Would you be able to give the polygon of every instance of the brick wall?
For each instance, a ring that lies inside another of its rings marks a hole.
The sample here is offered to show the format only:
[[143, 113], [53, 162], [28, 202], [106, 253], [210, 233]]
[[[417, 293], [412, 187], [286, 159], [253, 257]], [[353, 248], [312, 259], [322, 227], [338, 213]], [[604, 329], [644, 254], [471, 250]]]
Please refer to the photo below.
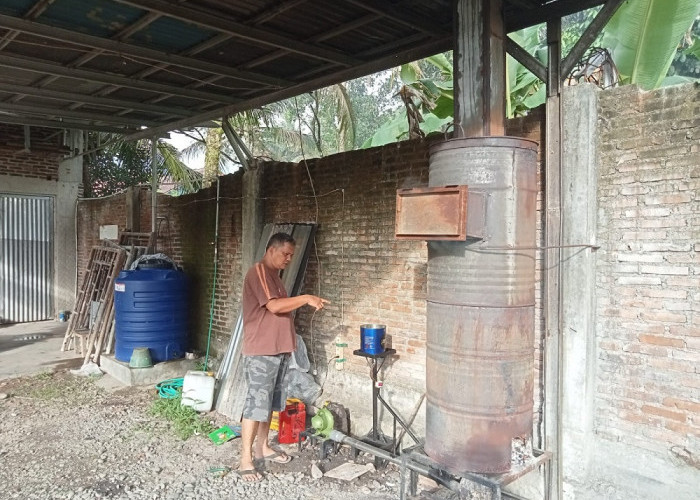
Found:
[[30, 152], [25, 152], [25, 141], [24, 128], [20, 125], [0, 124], [0, 175], [8, 175], [43, 179], [57, 181], [59, 162], [67, 150], [61, 146], [62, 134], [53, 129], [30, 127]]
[[596, 429], [600, 437], [652, 451], [665, 458], [679, 448], [698, 449], [700, 425], [700, 270], [697, 255], [700, 245], [700, 87], [696, 85], [676, 86], [644, 94], [631, 86], [600, 93], [599, 243], [601, 247], [597, 255], [597, 316], [598, 356]]
[[123, 192], [110, 197], [90, 199], [81, 199], [78, 203], [78, 235], [77, 254], [78, 284], [82, 283], [82, 279], [88, 262], [91, 248], [100, 242], [99, 231], [100, 225], [117, 225], [120, 232], [126, 230], [126, 198]]

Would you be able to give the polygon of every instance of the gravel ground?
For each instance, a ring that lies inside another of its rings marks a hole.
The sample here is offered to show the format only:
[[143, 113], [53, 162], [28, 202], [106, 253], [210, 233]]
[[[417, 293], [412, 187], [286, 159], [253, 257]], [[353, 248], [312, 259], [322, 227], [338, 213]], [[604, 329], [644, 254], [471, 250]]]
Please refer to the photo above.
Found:
[[[282, 447], [295, 458], [287, 465], [272, 464], [267, 466], [264, 479], [256, 483], [242, 482], [236, 472], [240, 449], [240, 438], [216, 447], [206, 436], [196, 436], [184, 441], [175, 435], [169, 423], [148, 411], [157, 396], [152, 388], [107, 388], [106, 381], [74, 377], [66, 371], [0, 381], [0, 499], [36, 499], [231, 499], [244, 498], [248, 500], [276, 498], [293, 499], [399, 499], [399, 471], [394, 465], [368, 472], [350, 483], [325, 477], [313, 479], [311, 475], [312, 464], [318, 456], [318, 451], [309, 445], [299, 453], [295, 445]], [[350, 450], [343, 448], [340, 453], [317, 464], [325, 472], [350, 460]], [[205, 416], [216, 427], [231, 423], [213, 411]], [[444, 489], [431, 493], [427, 489], [420, 493], [420, 498], [444, 498]], [[226, 466], [233, 468], [232, 472], [222, 475], [209, 469]], [[373, 457], [360, 454], [359, 462], [371, 462]]]

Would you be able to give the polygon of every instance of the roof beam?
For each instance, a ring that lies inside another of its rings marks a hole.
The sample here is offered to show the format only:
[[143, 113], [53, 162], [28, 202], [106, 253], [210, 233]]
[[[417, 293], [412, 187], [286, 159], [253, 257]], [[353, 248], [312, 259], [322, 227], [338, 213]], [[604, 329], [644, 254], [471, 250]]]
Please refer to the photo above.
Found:
[[569, 53], [561, 63], [561, 74], [564, 79], [568, 76], [611, 18], [622, 4], [625, 0], [608, 0], [606, 3], [586, 29]]
[[543, 82], [547, 82], [547, 67], [523, 48], [516, 42], [507, 36], [504, 39], [506, 52], [520, 63], [534, 75]]
[[432, 36], [439, 36], [444, 35], [445, 27], [432, 22], [428, 19], [419, 19], [404, 15], [399, 5], [398, 9], [394, 3], [384, 2], [357, 0], [344, 0], [347, 2], [371, 12], [375, 13], [399, 23], [405, 26]]
[[[341, 25], [332, 30], [308, 39], [309, 42], [318, 42], [327, 40], [346, 32], [357, 28], [382, 18], [382, 16], [378, 14], [369, 14], [352, 22]], [[271, 61], [290, 53], [286, 50], [277, 50], [270, 53], [243, 64], [242, 67], [247, 68], [251, 68]]]
[[214, 30], [220, 31], [254, 43], [271, 46], [325, 61], [348, 67], [360, 64], [363, 62], [340, 52], [303, 42], [259, 28], [249, 26], [234, 19], [220, 15], [211, 14], [185, 5], [159, 0], [115, 0], [116, 2], [159, 13], [166, 16]]
[[167, 93], [207, 101], [212, 101], [230, 104], [236, 104], [239, 100], [227, 95], [201, 91], [175, 86], [140, 80], [128, 77], [77, 68], [70, 68], [57, 64], [29, 58], [4, 55], [0, 53], [0, 65], [13, 68], [83, 80], [94, 82], [120, 86], [158, 93]]
[[250, 19], [249, 18], [248, 24], [256, 25], [260, 25], [301, 4], [308, 2], [308, 0], [288, 0], [283, 2], [277, 2], [277, 5], [269, 9], [264, 10]]
[[0, 91], [10, 93], [19, 93], [32, 96], [59, 100], [73, 103], [86, 104], [91, 104], [116, 108], [121, 111], [125, 108], [129, 108], [133, 110], [149, 111], [165, 115], [186, 116], [190, 116], [194, 113], [185, 109], [173, 107], [161, 106], [145, 103], [120, 99], [87, 95], [75, 92], [69, 92], [57, 91], [33, 86], [19, 85], [0, 83]]
[[123, 54], [177, 66], [225, 76], [250, 82], [276, 87], [281, 87], [292, 83], [285, 80], [266, 76], [252, 72], [239, 70], [229, 67], [193, 58], [185, 57], [118, 41], [84, 34], [78, 32], [50, 26], [32, 21], [23, 20], [10, 16], [0, 14], [0, 26], [43, 37], [84, 46], [92, 49], [97, 48], [113, 52], [119, 57]]
[[14, 103], [0, 102], [0, 111], [4, 111], [14, 113], [27, 113], [39, 115], [52, 116], [59, 118], [63, 117], [79, 119], [83, 119], [117, 125], [124, 125], [136, 127], [145, 126], [158, 126], [164, 123], [150, 120], [142, 120], [131, 118], [126, 118], [111, 114], [105, 114], [72, 110], [60, 108], [54, 108], [39, 106], [18, 104]]
[[512, 12], [506, 12], [506, 32], [508, 33], [522, 29], [531, 26], [562, 18], [568, 15], [578, 12], [606, 3], [606, 0], [557, 0], [526, 11], [519, 10], [515, 16]]
[[[28, 19], [34, 19], [43, 13], [46, 9], [54, 0], [40, 0], [33, 5], [24, 15], [23, 18]], [[0, 42], [0, 50], [3, 50], [13, 40], [14, 40], [19, 33], [16, 31], [11, 31], [6, 34]]]
[[330, 75], [326, 75], [283, 89], [214, 110], [201, 113], [193, 117], [179, 120], [153, 129], [147, 129], [128, 135], [125, 140], [136, 140], [162, 134], [173, 130], [189, 128], [200, 122], [216, 119], [245, 110], [251, 109], [330, 85], [367, 75], [394, 66], [399, 65], [451, 49], [453, 40], [451, 34], [442, 38], [436, 39], [419, 47], [413, 47], [355, 67], [346, 69]]
[[45, 118], [30, 118], [22, 116], [8, 115], [0, 113], [0, 123], [23, 125], [27, 125], [50, 128], [63, 129], [89, 130], [112, 133], [124, 134], [138, 129], [133, 129], [119, 128], [76, 122], [49, 120]]

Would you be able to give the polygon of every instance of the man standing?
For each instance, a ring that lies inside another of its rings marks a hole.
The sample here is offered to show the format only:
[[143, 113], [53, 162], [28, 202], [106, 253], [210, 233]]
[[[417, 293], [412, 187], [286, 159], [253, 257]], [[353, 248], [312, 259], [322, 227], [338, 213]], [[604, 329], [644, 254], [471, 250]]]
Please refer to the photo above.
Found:
[[313, 295], [288, 296], [278, 273], [290, 263], [295, 249], [295, 240], [288, 234], [276, 233], [269, 239], [265, 253], [261, 261], [256, 263], [246, 274], [242, 296], [243, 310], [243, 342], [244, 368], [248, 385], [248, 391], [243, 412], [242, 427], [242, 447], [239, 473], [244, 481], [256, 481], [262, 479], [260, 472], [255, 468], [254, 459], [262, 459], [279, 463], [288, 463], [291, 457], [270, 447], [268, 437], [272, 411], [283, 411], [286, 404], [286, 387], [284, 382], [290, 355], [296, 349], [296, 334], [291, 312], [307, 304], [319, 311], [329, 301]]

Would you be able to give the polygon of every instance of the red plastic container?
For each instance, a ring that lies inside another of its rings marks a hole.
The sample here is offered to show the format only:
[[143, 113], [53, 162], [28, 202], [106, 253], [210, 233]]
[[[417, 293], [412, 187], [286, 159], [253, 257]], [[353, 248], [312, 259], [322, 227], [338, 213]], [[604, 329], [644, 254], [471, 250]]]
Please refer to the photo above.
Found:
[[278, 442], [284, 444], [292, 444], [298, 442], [300, 432], [304, 431], [306, 427], [306, 414], [304, 402], [296, 402], [286, 405], [285, 410], [279, 413], [279, 421]]

